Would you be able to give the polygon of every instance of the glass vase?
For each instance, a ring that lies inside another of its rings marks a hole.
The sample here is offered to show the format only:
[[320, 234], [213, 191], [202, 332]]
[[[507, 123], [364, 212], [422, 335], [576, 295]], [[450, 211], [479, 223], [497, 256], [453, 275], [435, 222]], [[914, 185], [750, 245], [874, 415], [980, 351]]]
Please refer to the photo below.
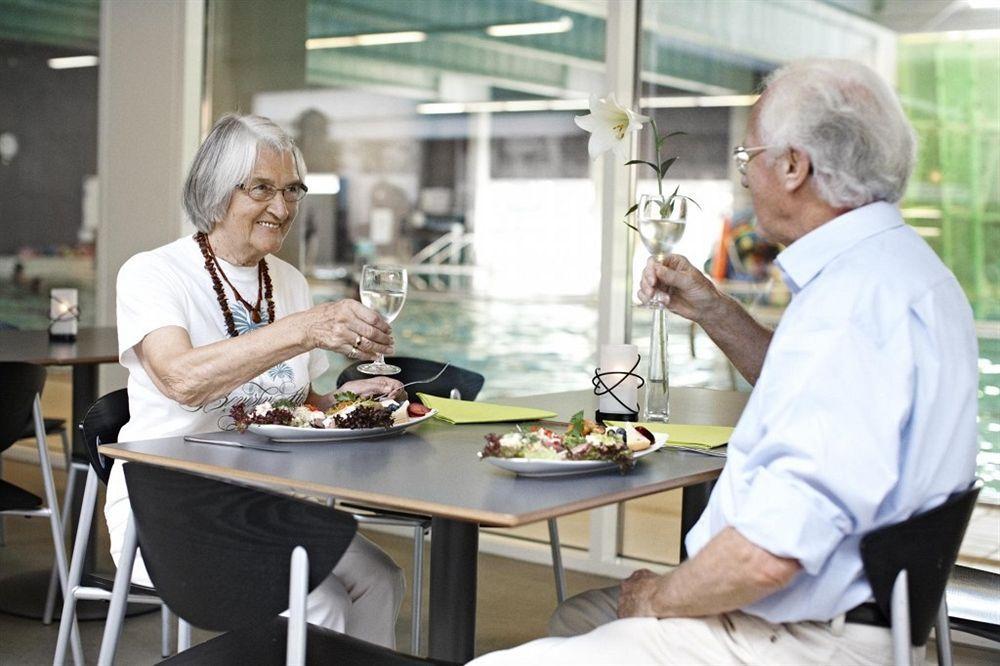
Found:
[[645, 388], [645, 420], [656, 422], [668, 422], [670, 413], [669, 404], [669, 362], [667, 350], [668, 335], [667, 330], [667, 309], [661, 305], [653, 308], [652, 328], [650, 340], [649, 362]]

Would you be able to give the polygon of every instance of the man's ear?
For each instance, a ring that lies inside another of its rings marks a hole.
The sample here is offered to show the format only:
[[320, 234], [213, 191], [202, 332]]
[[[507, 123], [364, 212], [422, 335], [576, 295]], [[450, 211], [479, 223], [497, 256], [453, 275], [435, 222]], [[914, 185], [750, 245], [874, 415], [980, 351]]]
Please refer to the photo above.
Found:
[[808, 154], [797, 148], [793, 147], [788, 149], [788, 151], [785, 156], [786, 161], [782, 179], [784, 188], [789, 192], [793, 192], [803, 186], [813, 171], [812, 167], [811, 160]]

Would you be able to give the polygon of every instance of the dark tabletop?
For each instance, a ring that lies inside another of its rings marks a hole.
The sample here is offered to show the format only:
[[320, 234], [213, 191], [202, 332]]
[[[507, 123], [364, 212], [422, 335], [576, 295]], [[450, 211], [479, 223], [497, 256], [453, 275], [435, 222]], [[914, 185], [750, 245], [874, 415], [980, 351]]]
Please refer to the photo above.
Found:
[[50, 342], [47, 330], [0, 330], [0, 361], [16, 361], [33, 363], [43, 365], [68, 365], [114, 363], [118, 362], [117, 332], [115, 327], [81, 328], [74, 343]]
[[[493, 526], [517, 526], [714, 479], [720, 473], [725, 459], [669, 449], [644, 457], [629, 474], [622, 475], [616, 470], [576, 476], [538, 479], [519, 477], [479, 460], [476, 454], [482, 447], [485, 433], [508, 431], [513, 424], [493, 424], [454, 426], [433, 419], [401, 435], [373, 440], [333, 443], [326, 442], [281, 444], [292, 452], [280, 453], [189, 442], [177, 437], [101, 446], [101, 452], [111, 457], [171, 467], [225, 479], [266, 486], [286, 492], [316, 494], [372, 505]], [[671, 391], [672, 420], [679, 423], [734, 425], [747, 399], [747, 393], [678, 388]], [[580, 391], [501, 400], [506, 404], [528, 405], [558, 412], [563, 421], [582, 407], [592, 414], [595, 398], [589, 391]]]

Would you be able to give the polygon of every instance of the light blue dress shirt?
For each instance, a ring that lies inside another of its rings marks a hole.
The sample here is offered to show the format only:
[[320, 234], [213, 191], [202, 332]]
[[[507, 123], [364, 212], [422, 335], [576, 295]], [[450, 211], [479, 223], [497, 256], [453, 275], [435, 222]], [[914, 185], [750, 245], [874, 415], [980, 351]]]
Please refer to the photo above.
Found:
[[869, 599], [871, 591], [863, 572], [858, 543], [864, 534], [941, 503], [953, 492], [967, 487], [974, 479], [976, 451], [977, 349], [972, 311], [956, 279], [921, 238], [904, 222], [897, 207], [880, 201], [841, 215], [792, 243], [777, 259], [794, 297], [772, 338], [757, 384], [729, 442], [727, 463], [703, 514], [686, 539], [688, 551], [694, 554], [727, 525], [774, 555], [797, 559], [803, 568], [789, 586], [743, 609], [774, 623], [830, 619]]

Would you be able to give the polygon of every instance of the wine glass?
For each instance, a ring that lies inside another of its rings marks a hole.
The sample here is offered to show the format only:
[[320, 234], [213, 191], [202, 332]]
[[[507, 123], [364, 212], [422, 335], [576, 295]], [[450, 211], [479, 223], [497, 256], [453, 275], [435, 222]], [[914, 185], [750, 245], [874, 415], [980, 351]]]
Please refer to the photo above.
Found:
[[[361, 300], [364, 305], [376, 311], [390, 324], [399, 313], [405, 301], [407, 290], [407, 270], [397, 266], [375, 265], [365, 265], [363, 268], [360, 289]], [[379, 353], [375, 361], [356, 367], [360, 372], [373, 375], [392, 375], [400, 373], [401, 369], [397, 366], [385, 363], [383, 354]]]
[[[657, 261], [663, 261], [681, 238], [686, 226], [687, 200], [681, 197], [667, 197], [656, 195], [641, 195], [637, 212], [637, 226], [642, 242]], [[654, 311], [650, 343], [649, 366], [645, 396], [645, 418], [650, 421], [669, 421], [669, 363], [667, 349], [666, 305], [660, 301], [657, 293], [649, 305]]]

